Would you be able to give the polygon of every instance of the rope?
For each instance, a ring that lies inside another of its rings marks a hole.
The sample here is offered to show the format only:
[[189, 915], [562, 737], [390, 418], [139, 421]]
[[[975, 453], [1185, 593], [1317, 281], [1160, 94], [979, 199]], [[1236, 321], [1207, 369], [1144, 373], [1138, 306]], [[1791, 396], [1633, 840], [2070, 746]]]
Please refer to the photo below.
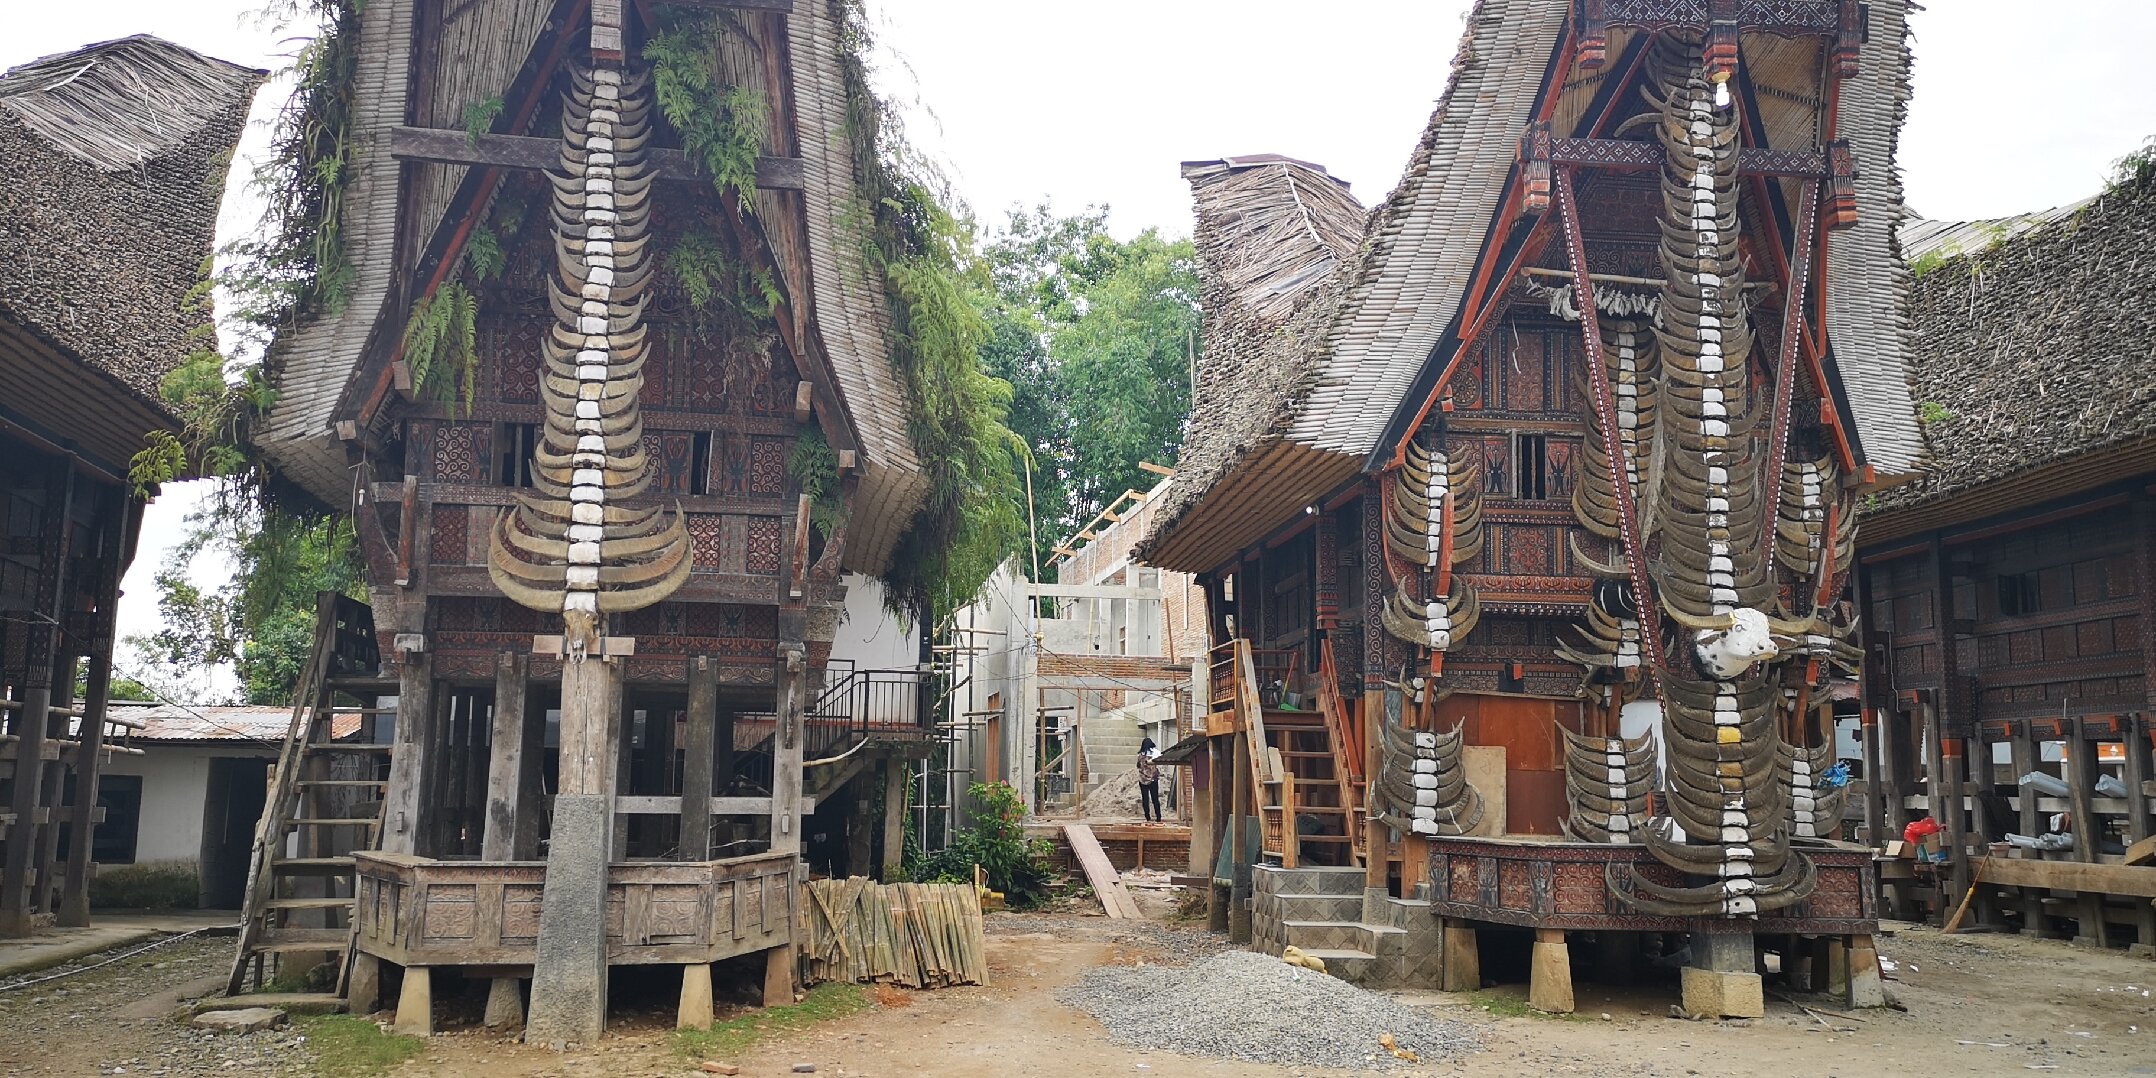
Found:
[[8, 992], [102, 968], [157, 948], [227, 926], [205, 926], [158, 940], [139, 948], [94, 964], [36, 978], [0, 986], [0, 992]]

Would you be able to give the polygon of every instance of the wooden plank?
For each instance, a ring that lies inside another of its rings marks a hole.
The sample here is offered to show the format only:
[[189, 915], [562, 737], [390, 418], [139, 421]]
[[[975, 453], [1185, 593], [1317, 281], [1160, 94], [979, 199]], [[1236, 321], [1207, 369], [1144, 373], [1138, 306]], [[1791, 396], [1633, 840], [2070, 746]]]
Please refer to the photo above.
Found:
[[1089, 826], [1078, 821], [1062, 824], [1065, 837], [1110, 918], [1143, 919], [1141, 914], [1123, 886], [1119, 876]]
[[[486, 133], [475, 135], [461, 130], [401, 126], [391, 129], [390, 154], [401, 160], [532, 170], [555, 170], [560, 167], [562, 142], [554, 138]], [[805, 183], [805, 164], [802, 158], [759, 156], [756, 169], [757, 187], [768, 190], [802, 190]], [[710, 182], [681, 150], [655, 147], [646, 149], [646, 158], [655, 179], [671, 182]]]
[[686, 9], [756, 11], [790, 14], [794, 9], [794, 0], [665, 0], [668, 6]]
[[2093, 894], [2156, 898], [2156, 867], [2101, 864], [2066, 861], [2046, 861], [2012, 858], [1987, 858], [1983, 876], [1987, 882], [2004, 886], [2034, 887]]

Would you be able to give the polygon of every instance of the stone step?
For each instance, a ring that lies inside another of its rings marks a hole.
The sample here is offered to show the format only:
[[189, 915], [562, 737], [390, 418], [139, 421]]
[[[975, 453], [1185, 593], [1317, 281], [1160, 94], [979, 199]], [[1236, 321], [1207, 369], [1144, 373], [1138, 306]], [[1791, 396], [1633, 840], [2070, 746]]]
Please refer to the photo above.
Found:
[[1373, 925], [1357, 921], [1305, 921], [1284, 919], [1282, 925], [1285, 942], [1309, 951], [1315, 948], [1348, 948], [1378, 956], [1404, 954], [1408, 936], [1405, 930], [1389, 926]]
[[1276, 915], [1283, 921], [1328, 921], [1337, 922], [1360, 921], [1365, 904], [1360, 897], [1329, 895], [1268, 895], [1264, 899], [1273, 905]]
[[1367, 875], [1363, 868], [1348, 866], [1323, 866], [1292, 869], [1261, 867], [1256, 870], [1275, 877], [1269, 889], [1272, 893], [1284, 895], [1324, 895], [1349, 896], [1360, 899], [1363, 894]]

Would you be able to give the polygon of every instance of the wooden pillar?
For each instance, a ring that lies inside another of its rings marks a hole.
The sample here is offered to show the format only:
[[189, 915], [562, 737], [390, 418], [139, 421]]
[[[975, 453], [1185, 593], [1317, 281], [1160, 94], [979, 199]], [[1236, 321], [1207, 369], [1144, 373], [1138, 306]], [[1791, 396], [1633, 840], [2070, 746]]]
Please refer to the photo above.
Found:
[[773, 741], [774, 771], [772, 783], [771, 822], [771, 852], [798, 853], [801, 848], [800, 802], [803, 788], [804, 731], [806, 700], [806, 673], [805, 650], [800, 643], [781, 644]]
[[709, 656], [699, 655], [689, 660], [686, 726], [682, 770], [679, 856], [686, 861], [707, 861], [711, 851], [713, 783], [718, 720], [717, 669]]
[[[491, 720], [491, 752], [486, 784], [486, 804], [480, 856], [485, 863], [515, 860], [519, 816], [532, 812], [531, 806], [521, 804], [524, 754], [543, 750], [543, 743], [532, 747], [525, 743], [529, 655], [505, 650], [497, 654], [495, 695]], [[523, 1024], [522, 981], [515, 977], [497, 977], [491, 983], [484, 1019], [488, 1027], [511, 1027]]]
[[90, 654], [77, 763], [75, 796], [71, 810], [71, 829], [57, 922], [64, 927], [83, 927], [89, 925], [89, 884], [103, 750], [102, 744], [109, 697], [119, 584], [132, 555], [139, 518], [137, 503], [122, 492], [109, 497], [99, 542], [100, 556]]
[[1261, 836], [1263, 822], [1255, 808], [1256, 792], [1252, 787], [1252, 762], [1250, 742], [1246, 732], [1239, 729], [1231, 738], [1232, 748], [1231, 804], [1233, 813], [1229, 830], [1231, 875], [1228, 917], [1228, 935], [1231, 943], [1248, 944], [1252, 937], [1250, 900], [1254, 880], [1249, 850], [1250, 838], [1245, 832], [1252, 827], [1258, 828]]
[[1942, 919], [1949, 917], [1971, 885], [1972, 876], [1967, 847], [1964, 776], [1965, 770], [1964, 749], [1967, 741], [1961, 736], [1942, 736], [1939, 741], [1938, 771], [1933, 777], [1933, 788], [1939, 791], [1945, 810], [1942, 821], [1948, 858], [1949, 880], [1948, 891], [1940, 896], [1939, 913]]
[[[2097, 774], [2094, 742], [2088, 738], [2085, 718], [2075, 717], [2065, 726], [2066, 742], [2065, 778], [2070, 794], [2069, 802], [2073, 840], [2072, 859], [2081, 862], [2097, 861], [2098, 825], [2093, 806], [2093, 787]], [[2082, 892], [2078, 895], [2076, 944], [2100, 947], [2105, 943], [2102, 894], [2094, 892]]]
[[1878, 724], [1878, 710], [1866, 704], [1860, 712], [1860, 727], [1866, 784], [1864, 806], [1867, 841], [1872, 847], [1883, 847], [1884, 843], [1899, 836], [1888, 835], [1884, 800], [1886, 793], [1880, 728]]
[[60, 743], [61, 760], [44, 769], [38, 803], [45, 807], [46, 821], [35, 831], [33, 911], [40, 915], [54, 912], [59, 886], [58, 841], [64, 810], [63, 804], [64, 780], [70, 767], [76, 763], [72, 747], [65, 744], [70, 725], [70, 716], [61, 712], [76, 710], [77, 700], [74, 694], [78, 661], [71, 653], [57, 655], [53, 675], [53, 694], [47, 734], [48, 739]]
[[883, 780], [882, 855], [880, 867], [880, 879], [886, 883], [897, 881], [903, 870], [904, 840], [904, 817], [907, 765], [904, 759], [892, 756], [883, 763]]
[[24, 631], [26, 657], [23, 705], [15, 712], [16, 756], [10, 805], [15, 821], [7, 835], [4, 864], [0, 864], [0, 937], [28, 936], [32, 930], [32, 885], [40, 866], [34, 863], [39, 835], [38, 819], [45, 767], [44, 749], [52, 717], [53, 678], [72, 533], [68, 525], [76, 483], [71, 460], [55, 457], [48, 467], [37, 550], [42, 554], [33, 611], [43, 617]]
[[548, 794], [543, 785], [545, 746], [547, 727], [547, 708], [536, 705], [531, 698], [528, 661], [525, 667], [525, 697], [522, 713], [522, 751], [519, 756], [517, 780], [519, 790], [512, 846], [514, 860], [538, 860], [541, 833], [549, 811]]
[[381, 850], [390, 853], [410, 855], [420, 854], [420, 831], [424, 823], [422, 800], [436, 762], [430, 758], [434, 712], [432, 659], [420, 634], [399, 634], [400, 647], [409, 636], [414, 647], [405, 649], [400, 662], [399, 694], [381, 828]]
[[[2019, 834], [2033, 837], [2043, 833], [2037, 793], [2033, 787], [2018, 784], [2021, 776], [2040, 770], [2041, 756], [2031, 723], [2024, 718], [2013, 722], [2010, 735], [2011, 766], [2016, 782], [2017, 826]], [[2048, 916], [2043, 907], [2044, 889], [2016, 888], [2013, 892], [2023, 916], [2023, 929], [2041, 936], [2050, 934]]]
[[523, 759], [526, 753], [543, 751], [543, 744], [531, 746], [525, 742], [529, 655], [504, 650], [497, 655], [494, 703], [491, 721], [491, 754], [486, 787], [486, 812], [481, 845], [481, 860], [491, 862], [515, 860], [518, 817], [532, 810], [522, 803]]
[[1211, 831], [1215, 856], [1205, 865], [1201, 875], [1209, 881], [1208, 926], [1209, 931], [1225, 933], [1229, 930], [1229, 909], [1232, 899], [1232, 868], [1228, 879], [1221, 879], [1217, 871], [1221, 856], [1235, 840], [1233, 789], [1233, 751], [1227, 743], [1230, 738], [1209, 735], [1206, 749], [1209, 759], [1210, 785], [1209, 794], [1212, 810]]

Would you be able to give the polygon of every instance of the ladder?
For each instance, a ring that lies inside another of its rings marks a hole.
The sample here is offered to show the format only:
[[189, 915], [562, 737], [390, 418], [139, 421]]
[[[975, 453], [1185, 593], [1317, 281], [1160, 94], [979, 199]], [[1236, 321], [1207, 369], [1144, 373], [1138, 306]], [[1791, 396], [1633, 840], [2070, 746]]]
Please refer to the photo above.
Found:
[[[255, 988], [261, 988], [269, 955], [330, 954], [337, 966], [335, 990], [341, 994], [348, 976], [354, 935], [355, 851], [377, 848], [390, 744], [375, 744], [375, 725], [387, 709], [334, 705], [339, 689], [386, 688], [374, 674], [372, 614], [364, 604], [327, 591], [318, 596], [316, 636], [310, 658], [295, 689], [291, 720], [254, 836], [237, 943], [226, 991], [234, 996], [245, 990], [251, 970]], [[338, 736], [338, 719], [355, 717], [357, 729]]]

